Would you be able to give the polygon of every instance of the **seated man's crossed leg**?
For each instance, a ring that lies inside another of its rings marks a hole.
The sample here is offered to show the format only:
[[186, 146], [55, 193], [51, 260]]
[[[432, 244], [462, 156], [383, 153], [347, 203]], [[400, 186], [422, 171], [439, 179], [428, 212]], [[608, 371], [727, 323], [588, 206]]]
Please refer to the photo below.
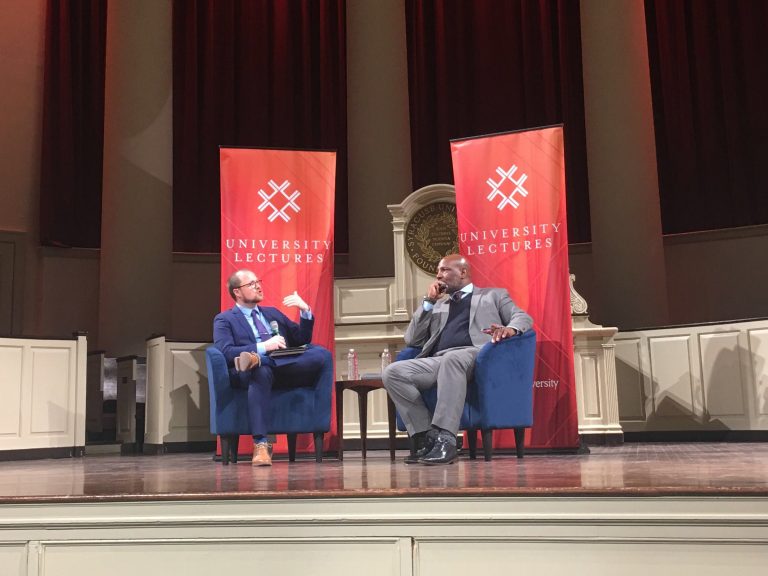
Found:
[[333, 360], [331, 353], [321, 346], [310, 345], [304, 353], [294, 361], [279, 364], [266, 355], [259, 365], [238, 373], [242, 387], [247, 386], [248, 409], [251, 431], [254, 441], [254, 449], [253, 464], [257, 466], [271, 466], [271, 458], [268, 451], [267, 436], [270, 425], [271, 396], [273, 387], [290, 387], [307, 385], [314, 382], [322, 368]]
[[[406, 457], [405, 462], [409, 464], [418, 462], [424, 464], [447, 464], [455, 461], [458, 454], [456, 438], [465, 401], [468, 383], [471, 379], [475, 360], [479, 349], [474, 347], [447, 349], [434, 356], [394, 363], [387, 367], [382, 378], [386, 389], [396, 406], [416, 447], [416, 453]], [[424, 403], [421, 392], [437, 386], [437, 403], [433, 415]]]

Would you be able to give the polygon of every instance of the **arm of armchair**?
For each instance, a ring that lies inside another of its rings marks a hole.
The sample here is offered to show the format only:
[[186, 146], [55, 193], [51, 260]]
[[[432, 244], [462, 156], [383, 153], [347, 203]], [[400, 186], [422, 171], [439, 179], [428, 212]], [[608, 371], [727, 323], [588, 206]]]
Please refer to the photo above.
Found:
[[532, 329], [522, 334], [496, 343], [489, 343], [483, 346], [476, 360], [474, 375], [476, 401], [482, 428], [489, 429], [527, 427], [532, 424], [533, 384], [536, 342], [536, 334]]
[[243, 402], [238, 402], [236, 396], [244, 394], [244, 390], [233, 388], [230, 382], [230, 375], [225, 356], [220, 350], [212, 346], [206, 349], [206, 358], [209, 390], [210, 408], [210, 428], [212, 434], [222, 434], [245, 433], [249, 428], [247, 417], [247, 410]]
[[413, 359], [421, 352], [421, 348], [417, 347], [406, 347], [396, 354], [396, 361]]

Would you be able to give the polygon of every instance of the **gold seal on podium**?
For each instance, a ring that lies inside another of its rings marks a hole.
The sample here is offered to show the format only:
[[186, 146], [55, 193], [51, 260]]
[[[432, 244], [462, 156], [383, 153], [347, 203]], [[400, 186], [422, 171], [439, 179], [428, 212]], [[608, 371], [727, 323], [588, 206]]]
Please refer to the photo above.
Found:
[[412, 261], [421, 269], [430, 274], [435, 274], [439, 261], [446, 255], [458, 252], [458, 240], [456, 210], [455, 204], [448, 202], [436, 202], [420, 208], [410, 219], [405, 230], [405, 243], [407, 252]]

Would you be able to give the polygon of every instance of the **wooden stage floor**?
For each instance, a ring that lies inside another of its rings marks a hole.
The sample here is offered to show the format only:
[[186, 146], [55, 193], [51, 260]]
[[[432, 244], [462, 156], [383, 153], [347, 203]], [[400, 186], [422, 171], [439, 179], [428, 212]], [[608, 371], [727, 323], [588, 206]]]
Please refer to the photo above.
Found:
[[588, 455], [528, 455], [520, 461], [512, 455], [497, 455], [492, 462], [468, 460], [465, 453], [455, 465], [434, 467], [403, 464], [404, 452], [398, 452], [398, 460], [392, 464], [387, 451], [370, 451], [365, 462], [358, 452], [346, 452], [343, 463], [329, 456], [320, 465], [311, 460], [287, 461], [277, 459], [271, 468], [253, 468], [248, 461], [226, 467], [213, 461], [211, 454], [178, 454], [158, 456], [89, 456], [73, 459], [0, 462], [0, 504], [9, 503], [262, 499], [283, 498], [336, 498], [434, 496], [612, 496], [624, 497], [665, 496], [768, 496], [768, 443], [629, 443], [614, 447], [593, 447]]

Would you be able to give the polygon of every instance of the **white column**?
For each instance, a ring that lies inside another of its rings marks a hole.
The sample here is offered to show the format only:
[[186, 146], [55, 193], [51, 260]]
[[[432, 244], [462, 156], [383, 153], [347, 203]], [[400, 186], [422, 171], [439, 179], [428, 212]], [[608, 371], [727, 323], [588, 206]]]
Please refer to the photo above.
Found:
[[391, 257], [393, 248], [387, 205], [399, 202], [412, 192], [406, 34], [404, 0], [357, 0], [347, 3], [347, 91], [349, 217], [349, 274], [356, 276], [382, 276], [394, 273]]
[[582, 48], [593, 262], [598, 299], [592, 304], [596, 319], [601, 323], [626, 328], [667, 324], [669, 319], [659, 200], [656, 156], [645, 21], [643, 0], [626, 0], [619, 2], [600, 0], [581, 0]]
[[392, 306], [393, 314], [392, 321], [409, 321], [411, 311], [408, 309], [409, 297], [407, 283], [406, 259], [407, 255], [405, 244], [405, 230], [408, 217], [400, 204], [388, 206], [392, 216], [392, 225], [394, 246], [393, 250], [394, 272], [395, 280], [393, 297], [394, 301]]
[[172, 121], [171, 0], [110, 0], [107, 25], [106, 84], [101, 258], [100, 266], [99, 345], [111, 356], [145, 355], [145, 339], [152, 333], [166, 333], [169, 327], [171, 290], [172, 239]]

